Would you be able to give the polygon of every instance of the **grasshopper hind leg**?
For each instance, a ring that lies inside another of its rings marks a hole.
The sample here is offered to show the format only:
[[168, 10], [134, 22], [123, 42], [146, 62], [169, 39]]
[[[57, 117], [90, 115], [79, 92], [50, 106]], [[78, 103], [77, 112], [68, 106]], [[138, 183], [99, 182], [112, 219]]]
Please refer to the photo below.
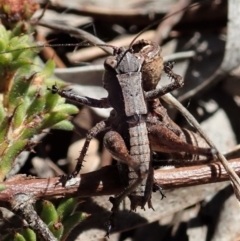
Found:
[[125, 163], [134, 170], [137, 174], [137, 178], [120, 194], [116, 197], [110, 197], [109, 200], [113, 205], [112, 210], [111, 208], [112, 213], [106, 225], [107, 227], [107, 232], [106, 236], [108, 237], [111, 230], [114, 226], [116, 213], [118, 212], [120, 203], [122, 202], [122, 200], [138, 187], [141, 183], [147, 176], [148, 171], [148, 167], [147, 166], [143, 164], [141, 165], [130, 155], [125, 143], [125, 142], [122, 137], [118, 132], [112, 131], [108, 131], [110, 132], [107, 132], [104, 138], [104, 144], [108, 150], [109, 150], [113, 157], [117, 160]]
[[206, 147], [200, 147], [189, 144], [183, 140], [171, 131], [168, 130], [168, 128], [162, 125], [153, 125], [148, 127], [149, 137], [152, 149], [155, 151], [166, 153], [186, 152], [192, 154], [202, 155], [212, 157], [215, 153], [216, 155], [216, 150], [212, 148]]

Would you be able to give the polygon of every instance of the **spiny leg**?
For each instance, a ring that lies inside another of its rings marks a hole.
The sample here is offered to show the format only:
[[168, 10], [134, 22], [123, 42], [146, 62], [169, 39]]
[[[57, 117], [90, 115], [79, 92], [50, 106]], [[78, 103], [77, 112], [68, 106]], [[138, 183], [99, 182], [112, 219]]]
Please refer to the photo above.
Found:
[[168, 76], [169, 77], [176, 80], [180, 81], [182, 78], [180, 75], [174, 73], [172, 70], [174, 66], [175, 62], [166, 62], [168, 63], [164, 63], [164, 67], [163, 69], [164, 71]]
[[121, 135], [117, 132], [113, 131], [108, 131], [110, 132], [107, 132], [104, 138], [104, 144], [109, 151], [116, 160], [123, 162], [127, 164], [137, 173], [138, 178], [128, 187], [119, 195], [116, 198], [110, 197], [110, 201], [113, 205], [112, 210], [111, 208], [112, 213], [107, 224], [108, 228], [106, 236], [109, 236], [110, 230], [111, 232], [112, 227], [114, 227], [115, 215], [117, 212], [119, 208], [121, 201], [140, 185], [143, 180], [147, 177], [148, 167], [144, 166], [146, 165], [141, 165], [130, 156], [128, 150], [124, 141]]
[[63, 187], [64, 186], [66, 185], [67, 181], [77, 176], [80, 171], [83, 164], [84, 158], [86, 154], [90, 143], [93, 137], [94, 138], [100, 132], [110, 128], [109, 125], [108, 120], [106, 120], [98, 123], [91, 129], [88, 131], [84, 144], [80, 153], [80, 155], [77, 159], [77, 163], [74, 171], [69, 175], [64, 175], [60, 177], [60, 181], [58, 181], [62, 183]]
[[[57, 94], [65, 98], [78, 104], [81, 104], [93, 107], [104, 108], [108, 108], [112, 106], [110, 104], [107, 97], [99, 100], [88, 97], [81, 96], [71, 92], [71, 90], [64, 90], [59, 89], [56, 85], [52, 85], [52, 88], [48, 88], [53, 94]], [[60, 177], [60, 182], [64, 185], [65, 185], [67, 181], [74, 177], [76, 177], [79, 172], [81, 169], [83, 161], [89, 146], [91, 139], [97, 135], [100, 132], [106, 129], [110, 129], [109, 125], [108, 120], [107, 121], [103, 121], [99, 123], [88, 132], [85, 142], [79, 157], [77, 160], [77, 164], [72, 174], [66, 176], [64, 175]]]
[[62, 97], [63, 97], [69, 100], [78, 104], [86, 105], [91, 107], [102, 108], [110, 108], [111, 106], [108, 100], [108, 98], [96, 99], [79, 95], [72, 92], [71, 93], [71, 89], [65, 90], [66, 89], [62, 89], [64, 90], [58, 89], [56, 85], [52, 85], [52, 88], [48, 88], [53, 94], [57, 94], [56, 93]]
[[147, 101], [152, 100], [156, 98], [158, 98], [176, 89], [181, 88], [184, 84], [183, 78], [179, 75], [176, 74], [172, 71], [173, 65], [172, 63], [166, 63], [168, 64], [164, 64], [164, 70], [168, 75], [170, 77], [174, 80], [173, 82], [167, 85], [160, 88], [155, 89], [150, 91], [145, 92], [145, 96]]
[[129, 187], [122, 193], [116, 198], [116, 203], [120, 204], [121, 201], [131, 192], [136, 188], [146, 176], [147, 171], [147, 167], [144, 166], [146, 165], [141, 165], [135, 160], [133, 158], [129, 153], [129, 152], [126, 146], [125, 142], [122, 137], [118, 132], [112, 131], [108, 131], [104, 137], [104, 144], [105, 146], [116, 160], [120, 161], [125, 163], [130, 167], [137, 173], [138, 177], [137, 182], [132, 184], [133, 185]]
[[82, 148], [80, 155], [77, 160], [77, 164], [75, 168], [75, 169], [71, 175], [74, 177], [76, 177], [79, 172], [80, 172], [84, 158], [86, 154], [90, 143], [92, 139], [93, 138], [99, 133], [109, 128], [109, 125], [108, 127], [106, 121], [102, 121], [98, 123], [95, 126], [89, 130], [86, 136], [86, 139]]

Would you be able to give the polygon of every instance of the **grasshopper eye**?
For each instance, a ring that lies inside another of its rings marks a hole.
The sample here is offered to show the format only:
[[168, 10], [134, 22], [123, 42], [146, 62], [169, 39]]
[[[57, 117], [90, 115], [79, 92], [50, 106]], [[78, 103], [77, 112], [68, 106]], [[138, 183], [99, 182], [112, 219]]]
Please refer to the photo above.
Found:
[[111, 68], [109, 69], [115, 69], [117, 65], [117, 61], [115, 57], [110, 57], [106, 59], [104, 63], [104, 67], [107, 69]]

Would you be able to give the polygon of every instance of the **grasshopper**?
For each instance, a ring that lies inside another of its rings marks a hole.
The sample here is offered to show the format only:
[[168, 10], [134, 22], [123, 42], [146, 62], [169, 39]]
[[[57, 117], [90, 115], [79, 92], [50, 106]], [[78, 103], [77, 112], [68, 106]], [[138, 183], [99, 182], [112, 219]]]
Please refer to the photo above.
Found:
[[[107, 131], [103, 141], [105, 145], [115, 159], [128, 165], [128, 169], [129, 183], [125, 191], [115, 198], [109, 198], [113, 205], [112, 212], [108, 226], [108, 234], [114, 224], [114, 219], [120, 203], [127, 195], [131, 202], [131, 209], [134, 210], [139, 206], [143, 209], [147, 203], [149, 208], [153, 208], [151, 201], [151, 196], [154, 184], [153, 173], [153, 151], [161, 153], [169, 153], [173, 160], [180, 160], [181, 162], [198, 160], [200, 156], [202, 161], [208, 161], [214, 153], [213, 149], [209, 148], [207, 144], [197, 135], [176, 125], [169, 117], [165, 109], [160, 102], [159, 97], [165, 94], [183, 86], [183, 81], [181, 76], [175, 74], [172, 70], [173, 66], [170, 64], [163, 64], [159, 46], [152, 42], [142, 40], [132, 45], [128, 48], [115, 48], [114, 55], [105, 61], [105, 73], [103, 79], [104, 88], [108, 91], [108, 97], [100, 100], [90, 98], [76, 95], [67, 90], [59, 90], [56, 86], [52, 86], [51, 91], [60, 95], [66, 98], [88, 106], [100, 108], [108, 108], [112, 107], [114, 109], [108, 119], [99, 123], [87, 133], [86, 141], [80, 155], [74, 172], [70, 176], [64, 177], [68, 179], [76, 176], [80, 170], [90, 142], [92, 138], [102, 131]], [[156, 87], [164, 70], [174, 81], [167, 86], [160, 88]], [[168, 160], [166, 164], [170, 164]], [[165, 165], [163, 161], [161, 165]]]
[[[61, 96], [75, 102], [93, 107], [104, 108], [113, 108], [109, 118], [99, 123], [88, 132], [85, 143], [77, 160], [76, 168], [72, 174], [62, 178], [67, 180], [77, 175], [80, 170], [90, 142], [92, 138], [102, 131], [107, 131], [104, 137], [104, 144], [115, 159], [128, 165], [129, 168], [128, 173], [129, 183], [126, 189], [115, 198], [111, 197], [110, 200], [113, 205], [112, 209], [112, 213], [109, 220], [107, 235], [108, 236], [114, 224], [115, 215], [118, 211], [119, 205], [124, 198], [128, 196], [131, 202], [131, 210], [135, 210], [139, 206], [143, 209], [147, 203], [149, 208], [153, 208], [151, 201], [151, 197], [154, 181], [153, 175], [152, 150], [168, 153], [175, 153], [182, 152], [210, 157], [215, 152], [210, 148], [200, 147], [189, 144], [180, 137], [182, 133], [181, 129], [165, 114], [159, 101], [155, 109], [154, 105], [159, 97], [174, 90], [183, 86], [183, 81], [181, 77], [172, 72], [171, 66], [165, 65], [163, 69], [174, 80], [170, 84], [161, 88], [155, 88], [153, 83], [148, 85], [149, 73], [146, 69], [149, 65], [148, 60], [152, 58], [151, 54], [154, 54], [155, 47], [154, 43], [149, 42], [142, 40], [128, 49], [122, 47], [114, 49], [114, 55], [107, 58], [104, 63], [105, 71], [103, 78], [103, 86], [108, 92], [108, 97], [99, 100], [83, 96], [77, 95], [68, 90], [60, 90], [54, 84], [51, 89], [52, 93], [57, 93]], [[162, 71], [160, 66], [159, 74], [158, 81]], [[157, 56], [160, 56], [157, 48]]]

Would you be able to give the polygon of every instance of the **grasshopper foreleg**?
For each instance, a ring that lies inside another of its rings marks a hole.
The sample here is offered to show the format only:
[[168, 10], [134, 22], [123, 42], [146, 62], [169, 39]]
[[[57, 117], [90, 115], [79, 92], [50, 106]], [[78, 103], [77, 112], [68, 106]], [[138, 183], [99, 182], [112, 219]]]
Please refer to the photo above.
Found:
[[167, 63], [165, 64], [164, 65], [164, 70], [167, 74], [168, 76], [174, 80], [173, 82], [167, 85], [160, 88], [159, 88], [145, 92], [145, 96], [147, 101], [154, 100], [152, 99], [158, 98], [166, 94], [171, 92], [176, 89], [181, 88], [184, 84], [183, 78], [179, 75], [176, 74], [172, 71], [173, 65], [172, 63]]
[[52, 88], [48, 88], [53, 94], [57, 94], [56, 93], [62, 97], [66, 98], [66, 99], [76, 103], [76, 104], [80, 104], [92, 107], [101, 108], [110, 108], [111, 106], [108, 100], [108, 98], [96, 99], [79, 95], [72, 92], [71, 93], [71, 89], [65, 90], [66, 89], [62, 89], [64, 90], [58, 89], [56, 85], [53, 85]]
[[[110, 128], [109, 121], [110, 120], [106, 120], [98, 123], [91, 129], [88, 131], [85, 142], [82, 148], [80, 155], [77, 159], [77, 163], [75, 169], [72, 173], [72, 174], [65, 176], [61, 176], [60, 180], [64, 185], [70, 179], [76, 177], [77, 175], [80, 171], [83, 164], [84, 158], [87, 152], [90, 143], [93, 137], [94, 138], [100, 132]], [[56, 85], [53, 85], [51, 89], [47, 88], [52, 91], [53, 94], [57, 94], [67, 99], [75, 102], [79, 104], [87, 105], [93, 107], [106, 108], [110, 107], [110, 105], [107, 98], [101, 99], [100, 100], [87, 97], [80, 96], [73, 93], [69, 90], [62, 90], [58, 89]]]

